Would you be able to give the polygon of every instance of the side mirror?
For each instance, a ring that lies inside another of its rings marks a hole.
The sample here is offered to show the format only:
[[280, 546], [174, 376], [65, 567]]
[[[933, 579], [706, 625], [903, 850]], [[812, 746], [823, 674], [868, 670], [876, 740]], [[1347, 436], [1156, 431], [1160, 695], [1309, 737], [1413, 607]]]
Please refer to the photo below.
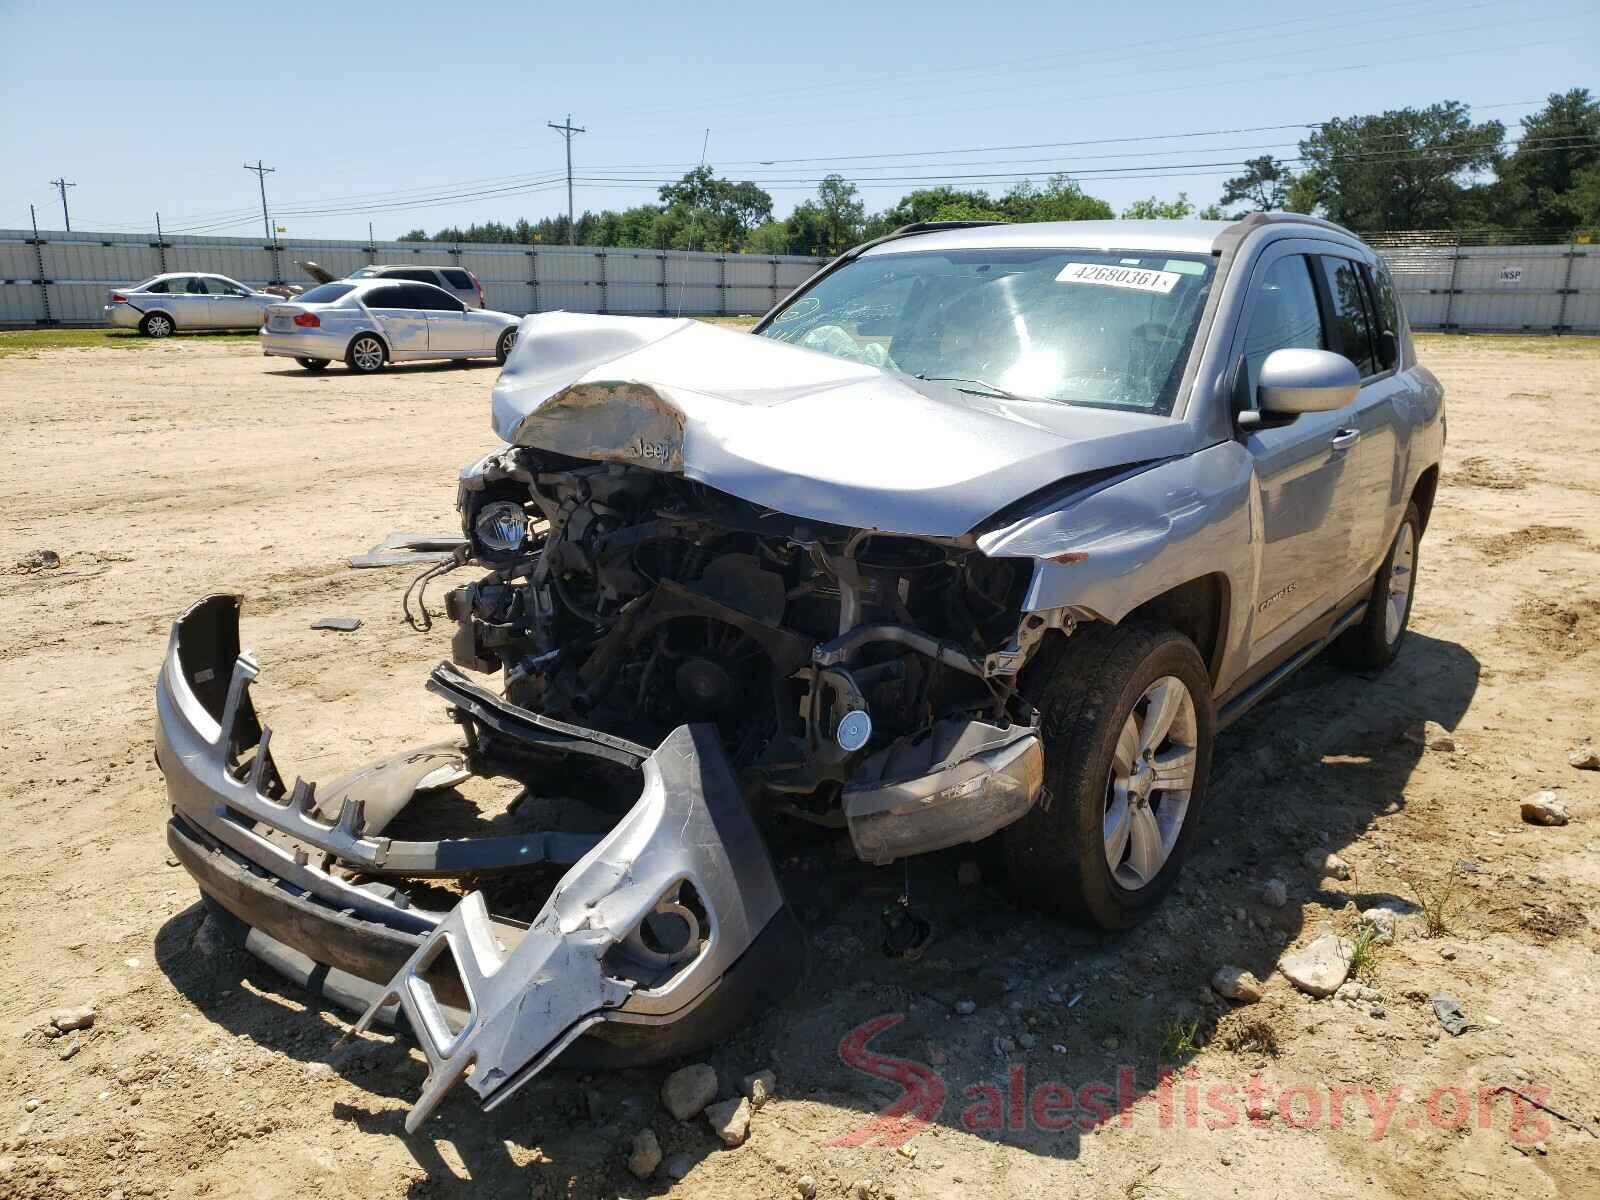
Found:
[[1264, 360], [1259, 374], [1257, 400], [1259, 410], [1265, 415], [1292, 417], [1300, 414], [1336, 410], [1350, 404], [1360, 391], [1360, 376], [1357, 367], [1347, 357], [1327, 351], [1301, 348], [1287, 348], [1274, 351]]

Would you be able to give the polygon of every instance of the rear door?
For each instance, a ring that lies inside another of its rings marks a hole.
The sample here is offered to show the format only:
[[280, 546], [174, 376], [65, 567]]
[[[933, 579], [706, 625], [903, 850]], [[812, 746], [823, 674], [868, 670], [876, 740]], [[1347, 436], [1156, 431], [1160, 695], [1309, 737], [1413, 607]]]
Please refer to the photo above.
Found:
[[416, 296], [409, 294], [412, 285], [395, 283], [373, 288], [363, 296], [363, 302], [379, 326], [389, 344], [391, 353], [397, 356], [425, 355], [428, 348], [428, 329], [426, 312], [415, 305]]
[[203, 280], [192, 276], [175, 276], [165, 281], [165, 297], [153, 307], [169, 312], [180, 329], [201, 329], [210, 327], [211, 318], [208, 297]]
[[441, 268], [440, 273], [445, 287], [469, 308], [481, 308], [482, 304], [479, 295], [479, 290], [474, 277], [468, 272], [459, 268]]
[[[1359, 483], [1338, 432], [1352, 421], [1354, 405], [1332, 412], [1302, 414], [1288, 424], [1249, 431], [1244, 444], [1254, 460], [1258, 482], [1260, 556], [1257, 589], [1252, 601], [1251, 660], [1254, 665], [1285, 651], [1340, 599], [1347, 572], [1347, 530], [1354, 519]], [[1319, 268], [1315, 256], [1298, 248], [1304, 243], [1282, 242], [1268, 246], [1255, 266], [1245, 308], [1242, 361], [1237, 365], [1235, 409], [1255, 409], [1260, 366], [1272, 351], [1282, 348], [1332, 349], [1321, 295], [1313, 271]]]

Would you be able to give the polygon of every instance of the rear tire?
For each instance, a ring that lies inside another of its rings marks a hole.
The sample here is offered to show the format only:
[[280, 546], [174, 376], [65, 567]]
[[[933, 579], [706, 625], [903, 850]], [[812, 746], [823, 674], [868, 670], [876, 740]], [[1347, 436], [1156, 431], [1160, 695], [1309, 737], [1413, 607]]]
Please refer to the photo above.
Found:
[[496, 345], [496, 363], [502, 366], [506, 362], [515, 345], [517, 334], [517, 326], [512, 326], [501, 333]]
[[384, 369], [387, 356], [386, 348], [378, 337], [372, 334], [358, 334], [347, 347], [346, 362], [350, 369], [358, 373], [376, 374]]
[[175, 323], [171, 317], [164, 313], [153, 312], [145, 315], [140, 321], [139, 330], [143, 336], [154, 338], [165, 338], [171, 336], [175, 329]]
[[309, 372], [320, 372], [329, 366], [329, 360], [320, 358], [308, 357], [297, 357], [295, 361], [303, 368]]
[[1387, 666], [1396, 656], [1405, 638], [1414, 597], [1421, 521], [1416, 504], [1408, 504], [1397, 533], [1376, 575], [1366, 614], [1361, 622], [1343, 633], [1332, 645], [1333, 656], [1343, 665], [1358, 670], [1376, 670]]
[[1027, 815], [1002, 831], [1012, 887], [1021, 899], [1035, 906], [1109, 931], [1130, 928], [1150, 912], [1174, 882], [1192, 840], [1205, 797], [1215, 726], [1209, 673], [1195, 646], [1183, 635], [1165, 626], [1092, 624], [1048, 646], [1025, 676], [1024, 690], [1040, 712], [1045, 758], [1045, 795]]

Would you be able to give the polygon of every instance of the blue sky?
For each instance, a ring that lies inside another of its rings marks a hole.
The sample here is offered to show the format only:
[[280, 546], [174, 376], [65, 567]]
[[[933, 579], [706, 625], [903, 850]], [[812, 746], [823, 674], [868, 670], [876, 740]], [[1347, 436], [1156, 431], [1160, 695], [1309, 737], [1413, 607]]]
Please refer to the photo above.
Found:
[[41, 228], [61, 227], [54, 177], [76, 181], [68, 196], [78, 229], [148, 229], [158, 209], [167, 229], [249, 236], [261, 230], [256, 180], [241, 164], [263, 159], [275, 221], [300, 237], [395, 236], [409, 228], [554, 214], [566, 208], [562, 138], [545, 126], [570, 114], [590, 131], [574, 139], [578, 208], [620, 207], [654, 200], [654, 187], [698, 163], [709, 127], [707, 161], [728, 176], [762, 182], [783, 214], [831, 170], [855, 180], [870, 210], [885, 207], [910, 188], [946, 181], [1003, 191], [1015, 177], [1065, 170], [1117, 207], [1149, 194], [1213, 201], [1237, 160], [1264, 153], [1292, 157], [1302, 129], [1275, 128], [1453, 97], [1511, 128], [1550, 92], [1600, 83], [1600, 5], [1594, 0], [1401, 0], [1340, 6], [1265, 0], [1072, 4], [725, 3], [455, 4], [42, 3], [0, 0], [0, 226], [26, 226], [30, 201], [39, 207]]

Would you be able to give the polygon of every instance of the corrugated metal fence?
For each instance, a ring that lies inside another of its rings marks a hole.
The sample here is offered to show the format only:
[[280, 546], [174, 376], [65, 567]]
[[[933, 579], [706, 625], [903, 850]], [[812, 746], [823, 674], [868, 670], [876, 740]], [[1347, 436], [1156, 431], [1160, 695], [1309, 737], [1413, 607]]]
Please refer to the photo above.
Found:
[[189, 270], [218, 273], [251, 285], [279, 282], [313, 283], [295, 263], [309, 259], [337, 276], [370, 264], [451, 266], [473, 271], [484, 285], [488, 307], [516, 314], [550, 310], [651, 315], [732, 315], [764, 312], [825, 260], [796, 256], [764, 256], [611, 248], [318, 240], [285, 240], [272, 245], [261, 239], [117, 234], [0, 230], [0, 325], [88, 325], [102, 322], [106, 289], [169, 271]]
[[[0, 325], [98, 324], [107, 288], [175, 270], [210, 271], [256, 285], [276, 281], [311, 282], [295, 264], [309, 258], [337, 276], [371, 263], [447, 265], [471, 269], [483, 283], [490, 308], [516, 313], [558, 309], [625, 314], [710, 315], [764, 312], [814, 270], [822, 259], [613, 248], [313, 240], [286, 240], [273, 245], [257, 239], [110, 234], [0, 230]], [[1397, 246], [1384, 249], [1413, 328], [1425, 330], [1600, 333], [1600, 245], [1471, 246]]]
[[1573, 243], [1565, 245], [1394, 247], [1381, 250], [1392, 271], [1412, 328], [1428, 330], [1549, 333], [1600, 333], [1600, 245]]

